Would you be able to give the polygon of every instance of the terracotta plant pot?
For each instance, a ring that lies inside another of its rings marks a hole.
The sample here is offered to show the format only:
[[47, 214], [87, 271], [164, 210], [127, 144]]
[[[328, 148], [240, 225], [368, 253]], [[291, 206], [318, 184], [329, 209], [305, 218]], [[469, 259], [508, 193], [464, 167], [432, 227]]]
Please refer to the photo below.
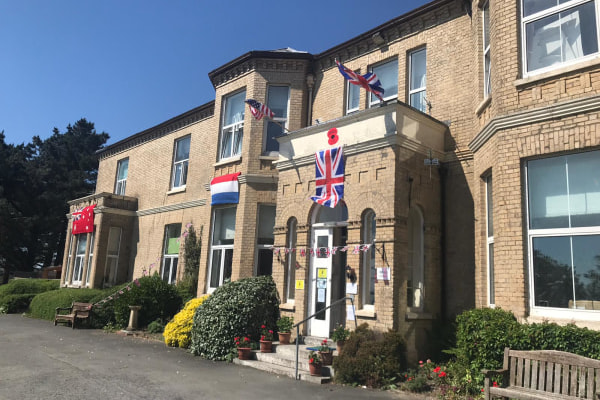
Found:
[[272, 341], [266, 341], [260, 340], [260, 351], [263, 353], [271, 353], [272, 351]]
[[322, 374], [321, 370], [322, 368], [322, 364], [318, 363], [311, 363], [313, 364], [309, 364], [309, 369], [311, 377], [312, 376], [321, 376]]
[[279, 332], [278, 335], [280, 344], [290, 344], [291, 332]]
[[338, 355], [340, 355], [342, 353], [343, 347], [345, 343], [345, 340], [339, 340], [341, 341], [337, 341], [336, 344]]
[[239, 347], [238, 349], [237, 347], [238, 357], [241, 360], [250, 360], [251, 348], [243, 348]]
[[320, 355], [322, 361], [322, 365], [329, 366], [327, 365], [332, 365], [333, 359], [333, 353], [331, 352], [323, 352], [319, 351], [319, 355]]

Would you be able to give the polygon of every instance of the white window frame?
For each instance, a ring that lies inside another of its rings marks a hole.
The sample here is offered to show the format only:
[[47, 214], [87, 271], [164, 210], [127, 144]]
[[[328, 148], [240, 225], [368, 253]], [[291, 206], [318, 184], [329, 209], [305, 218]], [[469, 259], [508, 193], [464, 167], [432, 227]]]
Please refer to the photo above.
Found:
[[[107, 246], [105, 269], [103, 281], [106, 286], [110, 286], [115, 285], [117, 281], [119, 262], [121, 240], [122, 230], [120, 227], [110, 227], [109, 232], [109, 236]], [[118, 232], [118, 237], [116, 253], [112, 254], [110, 247], [112, 235], [117, 234], [114, 232]], [[115, 266], [114, 269], [114, 278], [112, 282], [110, 280], [110, 271], [113, 261]]]
[[482, 21], [483, 43], [483, 55], [484, 77], [483, 94], [485, 99], [491, 95], [491, 64], [490, 41], [490, 34], [489, 30], [490, 26], [489, 9], [489, 1], [486, 1], [482, 7]]
[[[521, 0], [521, 45], [523, 72], [523, 77], [532, 76], [551, 71], [567, 66], [573, 65], [591, 59], [597, 58], [600, 53], [600, 20], [599, 5], [596, 0], [572, 0], [547, 9], [540, 11], [528, 16], [524, 16], [525, 12], [524, 0]], [[593, 1], [596, 21], [596, 43], [598, 50], [594, 53], [567, 61], [563, 61], [544, 67], [539, 68], [528, 72], [527, 45], [527, 25], [547, 17], [559, 14], [577, 6], [579, 6]]]
[[[175, 254], [168, 254], [168, 245], [169, 239], [175, 239], [175, 237], [169, 237], [169, 227], [174, 226], [179, 226], [179, 236], [181, 233], [181, 224], [176, 223], [172, 224], [165, 225], [164, 241], [163, 250], [163, 260], [161, 272], [161, 278], [170, 284], [175, 284], [177, 281], [177, 274], [179, 257], [179, 253]], [[168, 271], [168, 275], [164, 274]]]
[[[346, 111], [345, 109], [346, 114], [350, 114], [354, 112], [359, 111], [360, 107], [360, 87], [361, 86], [352, 84], [350, 81], [346, 80], [346, 100], [345, 105]], [[351, 98], [351, 94], [352, 92], [356, 92], [358, 96], [358, 101], [356, 107], [351, 107], [350, 102]], [[358, 71], [354, 71], [357, 72], [358, 74]]]
[[[410, 106], [419, 110], [424, 113], [428, 112], [427, 111], [426, 89], [427, 69], [427, 55], [426, 46], [418, 49], [414, 50], [409, 53], [409, 80], [408, 85], [409, 89], [408, 98], [408, 102]], [[425, 84], [418, 87], [412, 87], [413, 79], [413, 58], [420, 53], [425, 53]], [[423, 104], [419, 105], [412, 104], [412, 95], [420, 93], [424, 93], [423, 98], [424, 101]]]
[[[398, 86], [399, 88], [398, 82], [399, 72], [398, 68], [399, 64], [398, 61], [398, 57], [393, 59], [389, 60], [373, 66], [370, 68], [370, 72], [375, 73], [385, 89], [384, 83], [381, 79], [381, 77], [377, 74], [375, 70], [385, 65], [395, 63], [396, 65], [396, 84], [397, 88], [396, 93], [391, 95], [386, 93], [386, 91], [384, 90], [383, 100], [386, 101], [398, 98]], [[379, 104], [380, 100], [373, 94], [369, 92], [369, 106], [372, 107]]]
[[[122, 179], [118, 179], [121, 174], [124, 165], [127, 163], [127, 170], [128, 170], [129, 162], [129, 158], [124, 158], [126, 159], [119, 160], [117, 166], [117, 173], [116, 178], [115, 189], [114, 194], [125, 196], [126, 190], [127, 175]], [[128, 175], [128, 171], [127, 172]]]
[[[361, 302], [363, 310], [373, 311], [376, 303], [376, 292], [375, 287], [376, 269], [375, 248], [374, 244], [376, 239], [376, 213], [372, 210], [367, 210], [364, 214], [362, 224], [363, 230], [362, 234], [363, 244], [373, 244], [367, 251], [362, 254], [363, 259], [361, 275]], [[373, 297], [371, 300], [371, 290], [373, 290]]]
[[64, 274], [64, 282], [65, 284], [69, 284], [69, 274], [71, 266], [72, 258], [73, 258], [72, 253], [73, 247], [75, 240], [73, 240], [77, 237], [71, 233], [69, 237], [68, 253], [67, 258], [67, 262]]
[[[237, 206], [231, 207], [222, 207], [213, 209], [213, 219], [210, 245], [210, 261], [208, 265], [207, 282], [207, 292], [211, 293], [219, 287], [223, 285], [225, 279], [230, 279], [224, 277], [226, 253], [229, 249], [232, 253], [234, 249], [234, 243], [222, 245], [214, 245], [214, 239], [216, 222], [216, 212], [225, 208], [231, 208], [235, 209], [235, 215], [237, 219]], [[211, 286], [213, 270], [213, 260], [215, 252], [220, 253], [220, 259], [218, 283], [218, 286]]]
[[[77, 237], [77, 245], [76, 249], [75, 262], [73, 268], [73, 274], [71, 282], [74, 285], [82, 283], [83, 271], [85, 260], [85, 254], [87, 246], [87, 234], [78, 234]], [[85, 245], [83, 251], [83, 253], [79, 253], [79, 244], [82, 239], [85, 239]]]
[[[233, 98], [239, 95], [244, 99], [246, 91], [243, 91], [230, 94], [224, 97], [222, 108], [222, 119], [221, 123], [222, 125], [219, 141], [219, 147], [218, 160], [225, 160], [240, 156], [241, 154], [243, 139], [243, 134], [245, 111], [242, 114], [239, 121], [235, 121], [229, 124], [225, 125], [226, 117], [227, 103]], [[231, 133], [229, 140], [231, 141], [230, 146], [230, 153], [226, 154], [224, 153], [226, 146], [223, 145], [226, 137], [226, 133]]]
[[[569, 237], [591, 235], [600, 235], [600, 226], [561, 228], [530, 229], [530, 224], [528, 162], [524, 162], [525, 189], [526, 197], [525, 205], [527, 229], [527, 253], [529, 280], [529, 301], [531, 316], [572, 320], [576, 314], [577, 320], [596, 321], [600, 321], [600, 312], [592, 310], [583, 310], [568, 308], [561, 308], [541, 307], [535, 305], [535, 294], [533, 242], [533, 238], [550, 237]], [[529, 161], [537, 160], [536, 158]], [[596, 151], [599, 155], [600, 151]]]
[[296, 261], [297, 230], [297, 219], [293, 216], [288, 223], [288, 229], [287, 248], [290, 249], [287, 255], [287, 266], [285, 299], [287, 303], [295, 303], [295, 283]]
[[[275, 114], [271, 122], [268, 118], [264, 125], [263, 154], [268, 155], [274, 156], [279, 154], [278, 150], [267, 150], [268, 139], [268, 131], [269, 125], [275, 123], [273, 121], [277, 122], [286, 129], [288, 129], [288, 125], [290, 105], [291, 90], [289, 85], [280, 85], [274, 84], [268, 86], [267, 91], [267, 106], [272, 110], [274, 109], [270, 103], [269, 93], [269, 89], [274, 87], [287, 88], [286, 116], [287, 117], [282, 117]], [[285, 130], [282, 131], [285, 133]]]
[[487, 291], [488, 307], [495, 308], [495, 281], [494, 258], [494, 245], [493, 222], [493, 181], [492, 174], [490, 174], [485, 177], [485, 184], [486, 228], [486, 250], [487, 280]]
[[[408, 268], [411, 274], [412, 279], [407, 282], [407, 293], [408, 309], [413, 312], [420, 312], [424, 309], [425, 295], [424, 270], [424, 219], [422, 211], [419, 207], [413, 206], [409, 211], [409, 220], [407, 225], [408, 229], [409, 244], [408, 249], [408, 259], [409, 263]], [[419, 226], [413, 228], [411, 232], [411, 219], [413, 216], [418, 219]], [[414, 235], [414, 228], [418, 228], [417, 235]], [[415, 301], [418, 295], [418, 305]], [[415, 264], [415, 259], [419, 260]], [[412, 300], [408, 301], [411, 296]]]
[[[191, 136], [189, 135], [184, 137], [180, 138], [175, 141], [173, 159], [171, 186], [171, 189], [181, 189], [186, 187], [188, 171], [189, 169], [189, 150], [188, 153], [187, 158], [176, 160], [178, 147], [185, 141], [188, 141], [188, 148], [191, 144]], [[178, 170], [182, 172], [179, 174], [179, 178], [177, 181], [177, 172]]]
[[89, 286], [90, 277], [90, 273], [93, 260], [94, 250], [95, 231], [92, 231], [90, 237], [89, 252], [87, 268], [86, 277], [86, 286]]

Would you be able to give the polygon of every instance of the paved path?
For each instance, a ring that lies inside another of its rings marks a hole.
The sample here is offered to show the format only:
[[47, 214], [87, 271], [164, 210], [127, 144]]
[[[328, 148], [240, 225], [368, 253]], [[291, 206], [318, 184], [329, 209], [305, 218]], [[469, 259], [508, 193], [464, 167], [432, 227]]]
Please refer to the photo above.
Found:
[[410, 394], [385, 392], [334, 385], [318, 385], [299, 381], [224, 362], [214, 362], [195, 357], [185, 350], [168, 347], [157, 341], [105, 333], [99, 330], [81, 329], [74, 330], [63, 326], [54, 327], [51, 322], [23, 317], [19, 315], [0, 315], [0, 400], [75, 399], [246, 399], [250, 400], [281, 399], [289, 400], [298, 399], [424, 399]]

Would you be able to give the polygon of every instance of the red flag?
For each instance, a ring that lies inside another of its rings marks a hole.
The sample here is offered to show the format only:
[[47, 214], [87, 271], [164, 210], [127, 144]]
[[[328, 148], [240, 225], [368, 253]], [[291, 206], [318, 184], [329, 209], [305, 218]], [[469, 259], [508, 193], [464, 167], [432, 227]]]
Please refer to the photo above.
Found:
[[94, 209], [97, 205], [95, 204], [89, 206], [78, 212], [73, 212], [73, 217], [72, 234], [90, 233], [93, 232], [94, 222]]

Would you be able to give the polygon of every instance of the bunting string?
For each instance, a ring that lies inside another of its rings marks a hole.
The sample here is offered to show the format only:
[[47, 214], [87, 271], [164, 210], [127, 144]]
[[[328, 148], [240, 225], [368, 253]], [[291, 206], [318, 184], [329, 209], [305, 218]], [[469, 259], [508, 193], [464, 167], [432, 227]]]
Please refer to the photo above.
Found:
[[279, 247], [272, 246], [272, 250], [276, 255], [294, 253], [298, 254], [302, 257], [306, 257], [308, 255], [313, 256], [317, 255], [319, 256], [330, 257], [335, 255], [339, 252], [350, 252], [353, 254], [367, 253], [374, 246], [373, 242], [368, 244], [358, 244], [350, 246], [316, 247], [297, 247], [295, 248]]

